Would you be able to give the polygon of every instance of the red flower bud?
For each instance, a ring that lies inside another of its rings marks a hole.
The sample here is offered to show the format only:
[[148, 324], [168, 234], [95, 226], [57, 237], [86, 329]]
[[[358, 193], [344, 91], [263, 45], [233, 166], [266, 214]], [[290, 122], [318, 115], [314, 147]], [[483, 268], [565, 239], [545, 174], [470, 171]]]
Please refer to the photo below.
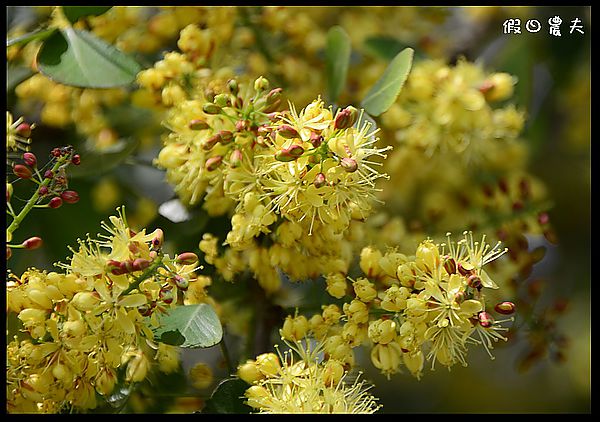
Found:
[[61, 193], [61, 197], [63, 201], [69, 204], [73, 204], [79, 201], [79, 196], [77, 192], [72, 190], [68, 190]]
[[38, 191], [38, 194], [41, 196], [45, 196], [48, 192], [48, 188], [45, 186], [41, 186]]
[[275, 155], [275, 159], [282, 162], [288, 162], [293, 161], [300, 157], [304, 153], [304, 149], [299, 145], [293, 144], [289, 148], [278, 151]]
[[176, 258], [176, 262], [183, 265], [190, 265], [194, 264], [199, 261], [198, 260], [198, 256], [194, 253], [190, 252], [180, 253]]
[[501, 313], [499, 314], [509, 315], [515, 312], [516, 307], [514, 303], [509, 301], [505, 301], [500, 303], [496, 304], [494, 308], [496, 312]]
[[26, 166], [21, 164], [18, 164], [13, 167], [13, 173], [18, 177], [22, 179], [29, 179], [32, 177], [32, 173], [31, 169]]
[[223, 157], [219, 155], [219, 156], [212, 157], [207, 160], [205, 164], [205, 167], [207, 171], [213, 171], [219, 167], [222, 162], [223, 158]]
[[226, 145], [230, 143], [233, 139], [233, 134], [231, 131], [223, 130], [219, 132], [218, 133], [219, 137], [220, 137], [219, 141], [222, 145]]
[[140, 258], [138, 258], [133, 261], [132, 267], [133, 271], [140, 271], [148, 267], [151, 263], [151, 261], [146, 259]]
[[474, 274], [468, 277], [467, 283], [470, 287], [474, 288], [478, 288], [481, 287], [482, 283], [481, 278], [478, 276]]
[[31, 237], [23, 242], [22, 245], [24, 248], [30, 250], [37, 249], [42, 246], [43, 242], [41, 238], [39, 237]]
[[323, 173], [319, 173], [315, 176], [314, 183], [315, 187], [319, 188], [325, 185], [326, 183], [326, 178], [324, 174]]
[[482, 311], [483, 312], [479, 312], [478, 317], [479, 322], [481, 326], [487, 328], [493, 325], [494, 319], [488, 312]]
[[52, 179], [54, 177], [54, 173], [50, 170], [46, 170], [44, 174], [44, 178], [48, 179]]
[[189, 285], [189, 281], [186, 279], [178, 275], [176, 275], [174, 279], [175, 283], [179, 289], [183, 290], [187, 290], [187, 289]]
[[211, 149], [220, 141], [221, 141], [221, 138], [219, 133], [217, 133], [206, 139], [204, 141], [202, 144], [202, 148], [207, 151]]
[[188, 127], [192, 130], [201, 130], [208, 129], [209, 125], [204, 121], [199, 119], [194, 119], [188, 123]]
[[37, 159], [35, 155], [33, 153], [29, 152], [25, 152], [23, 155], [23, 159], [26, 165], [30, 166], [31, 167], [35, 167], [37, 164]]
[[81, 163], [81, 159], [79, 154], [76, 154], [72, 157], [71, 162], [74, 165], [79, 165]]
[[232, 168], [236, 168], [240, 166], [242, 162], [243, 158], [243, 154], [242, 153], [239, 149], [235, 149], [231, 154], [230, 159], [230, 167]]
[[446, 256], [445, 258], [444, 256], [443, 266], [446, 271], [449, 275], [455, 274], [457, 269], [456, 261], [451, 257], [450, 256]]
[[334, 121], [334, 125], [335, 129], [344, 129], [352, 127], [356, 121], [358, 117], [358, 113], [357, 109], [351, 106], [349, 106], [344, 109], [338, 112], [336, 116]]
[[17, 134], [25, 138], [29, 138], [31, 136], [31, 132], [32, 126], [29, 124], [24, 122], [24, 123], [19, 124], [15, 130]]
[[49, 203], [49, 207], [54, 209], [58, 208], [63, 205], [63, 201], [60, 196], [59, 198], [58, 196], [52, 198]]
[[357, 170], [358, 168], [358, 164], [355, 160], [351, 158], [345, 157], [340, 162], [340, 164], [345, 171], [349, 172], [353, 172]]
[[294, 138], [298, 137], [299, 135], [296, 129], [289, 125], [285, 124], [280, 126], [277, 130], [279, 134], [283, 137], [287, 139]]

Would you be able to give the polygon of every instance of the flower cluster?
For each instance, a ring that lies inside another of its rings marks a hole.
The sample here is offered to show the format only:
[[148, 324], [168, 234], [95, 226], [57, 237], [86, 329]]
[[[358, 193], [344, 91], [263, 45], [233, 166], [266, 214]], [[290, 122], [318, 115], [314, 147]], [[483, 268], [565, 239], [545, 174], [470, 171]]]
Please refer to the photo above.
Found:
[[92, 409], [99, 405], [96, 392], [106, 399], [120, 383], [132, 384], [144, 380], [154, 366], [165, 372], [176, 370], [179, 364], [177, 347], [155, 342], [152, 330], [157, 324], [158, 316], [176, 305], [210, 301], [204, 290], [211, 280], [195, 275], [197, 256], [189, 252], [172, 257], [162, 252], [163, 232], [159, 229], [147, 234], [144, 229], [136, 233], [129, 228], [124, 213], [120, 211], [118, 216], [112, 216], [109, 224], [101, 224], [108, 234], [81, 242], [69, 262], [56, 264], [65, 272], [47, 272], [31, 268], [19, 277], [13, 275], [7, 284], [7, 311], [18, 315], [24, 335], [17, 336], [7, 345], [7, 407], [12, 412], [51, 412]]
[[501, 332], [509, 330], [503, 324], [513, 319], [496, 319], [492, 314], [510, 315], [515, 311], [515, 305], [508, 301], [499, 301], [490, 307], [487, 290], [500, 288], [490, 277], [483, 267], [505, 253], [507, 249], [500, 249], [500, 242], [492, 248], [485, 240], [485, 236], [478, 242], [474, 240], [471, 232], [465, 232], [463, 238], [456, 243], [449, 236], [446, 243], [435, 243], [430, 239], [421, 242], [414, 256], [408, 256], [395, 250], [384, 253], [373, 247], [364, 248], [361, 254], [360, 267], [364, 275], [348, 283], [345, 274], [332, 274], [327, 277], [328, 293], [344, 300], [342, 308], [334, 304], [323, 307], [323, 312], [308, 319], [302, 316], [287, 319], [282, 332], [293, 338], [309, 334], [323, 341], [325, 354], [353, 367], [355, 360], [352, 349], [362, 345], [369, 345], [371, 361], [375, 367], [388, 376], [401, 371], [402, 364], [416, 377], [421, 376], [425, 361], [430, 361], [432, 370], [437, 362], [449, 368], [456, 364], [467, 365], [466, 353], [469, 345], [481, 345], [491, 354], [494, 342], [506, 339]]
[[[157, 165], [167, 170], [167, 177], [184, 203], [194, 205], [201, 200], [209, 215], [219, 215], [232, 211], [231, 228], [224, 240], [234, 251], [243, 251], [260, 283], [269, 291], [278, 290], [279, 277], [273, 267], [279, 268], [295, 280], [313, 277], [349, 264], [351, 248], [345, 239], [352, 220], [362, 221], [369, 215], [376, 200], [376, 180], [386, 177], [377, 170], [389, 147], [377, 148], [377, 129], [352, 106], [334, 111], [319, 98], [298, 112], [291, 103], [288, 110], [278, 111], [282, 102], [282, 89], [270, 89], [267, 79], [259, 76], [250, 87], [233, 79], [227, 82], [227, 91], [216, 94], [210, 102], [187, 100], [180, 103], [169, 115], [166, 125], [171, 131], [156, 161]], [[214, 255], [214, 245], [207, 240], [200, 248], [210, 256]], [[304, 265], [303, 260], [318, 260], [320, 265]], [[265, 245], [260, 239], [266, 237], [271, 238], [271, 245]]]
[[[345, 371], [342, 364], [334, 359], [322, 359], [322, 344], [312, 345], [310, 341], [285, 341], [290, 349], [281, 354], [278, 348], [276, 353], [264, 353], [238, 367], [238, 376], [251, 385], [246, 391], [247, 404], [260, 413], [277, 414], [281, 413], [368, 414], [375, 413], [381, 406], [377, 404], [377, 400], [367, 391], [372, 387], [364, 381], [359, 381], [360, 374], [356, 376]], [[300, 360], [294, 361], [294, 352], [299, 356]]]

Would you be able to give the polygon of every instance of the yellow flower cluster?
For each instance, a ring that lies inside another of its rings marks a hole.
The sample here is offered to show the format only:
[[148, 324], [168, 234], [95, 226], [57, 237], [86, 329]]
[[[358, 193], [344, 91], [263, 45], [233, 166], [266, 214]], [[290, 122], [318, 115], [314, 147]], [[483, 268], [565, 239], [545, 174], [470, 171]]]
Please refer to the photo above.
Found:
[[[319, 97], [299, 112], [290, 104], [290, 110], [278, 111], [282, 101], [282, 89], [270, 89], [267, 79], [260, 77], [251, 84], [243, 84], [234, 79], [227, 81], [225, 91], [216, 93], [210, 101], [183, 100], [170, 110], [165, 126], [171, 130], [155, 163], [166, 170], [166, 177], [185, 204], [194, 205], [200, 202], [209, 215], [221, 215], [232, 211], [231, 228], [224, 241], [229, 247], [227, 257], [219, 258], [214, 254], [215, 245], [207, 241], [201, 244], [201, 249], [210, 256], [226, 280], [246, 267], [235, 262], [247, 263], [266, 291], [276, 291], [280, 283], [277, 268], [296, 280], [317, 277], [323, 273], [346, 270], [351, 258], [353, 246], [347, 243], [352, 220], [363, 221], [370, 213], [378, 192], [374, 183], [387, 176], [376, 171], [389, 147], [377, 148], [377, 130], [352, 106], [333, 112]], [[270, 245], [260, 241], [266, 237], [270, 238]]]
[[[341, 363], [333, 359], [323, 360], [320, 356], [322, 352], [322, 345], [298, 341], [285, 341], [290, 349], [281, 354], [277, 348], [277, 353], [264, 353], [238, 367], [238, 376], [251, 385], [246, 391], [247, 404], [260, 413], [278, 414], [282, 413], [365, 414], [375, 413], [380, 407], [377, 400], [367, 391], [372, 387], [364, 381], [359, 381], [360, 374], [356, 376], [345, 371]], [[300, 360], [294, 361], [294, 352], [299, 355]]]
[[7, 345], [7, 407], [11, 413], [55, 413], [59, 411], [92, 409], [99, 405], [96, 393], [107, 398], [118, 384], [142, 382], [155, 364], [163, 372], [173, 372], [179, 367], [179, 353], [176, 347], [154, 342], [152, 330], [158, 323], [158, 315], [181, 303], [188, 304], [210, 301], [203, 289], [211, 283], [208, 278], [194, 275], [197, 255], [187, 252], [172, 258], [162, 252], [163, 233], [159, 228], [148, 234], [143, 230], [135, 234], [128, 226], [124, 215], [121, 211], [118, 216], [112, 216], [109, 224], [102, 224], [109, 234], [83, 242], [67, 264], [57, 264], [67, 270], [63, 273], [30, 269], [19, 277], [13, 277], [7, 284], [7, 312], [17, 316], [26, 335], [18, 335]]
[[[463, 238], [457, 242], [452, 241], [449, 234], [447, 242], [438, 244], [429, 239], [420, 243], [414, 256], [407, 256], [393, 249], [384, 253], [373, 247], [363, 248], [359, 266], [365, 275], [348, 283], [344, 274], [327, 277], [328, 291], [346, 302], [340, 307], [336, 305], [325, 306], [322, 313], [314, 315], [308, 320], [306, 329], [302, 330], [304, 317], [288, 318], [282, 331], [284, 336], [295, 338], [295, 333], [311, 335], [324, 342], [325, 354], [350, 367], [354, 365], [353, 348], [363, 345], [369, 345], [372, 364], [388, 377], [400, 371], [403, 364], [415, 377], [420, 377], [426, 360], [431, 362], [432, 370], [437, 362], [449, 368], [458, 363], [466, 366], [467, 347], [471, 344], [483, 345], [490, 355], [495, 341], [507, 339], [500, 333], [508, 329], [501, 325], [511, 319], [494, 319], [490, 311], [485, 291], [499, 288], [483, 267], [505, 253], [506, 249], [499, 249], [500, 242], [492, 248], [485, 240], [485, 236], [478, 242], [474, 241], [472, 232], [465, 232]], [[502, 302], [493, 309], [503, 315], [512, 314], [515, 305], [510, 302]]]

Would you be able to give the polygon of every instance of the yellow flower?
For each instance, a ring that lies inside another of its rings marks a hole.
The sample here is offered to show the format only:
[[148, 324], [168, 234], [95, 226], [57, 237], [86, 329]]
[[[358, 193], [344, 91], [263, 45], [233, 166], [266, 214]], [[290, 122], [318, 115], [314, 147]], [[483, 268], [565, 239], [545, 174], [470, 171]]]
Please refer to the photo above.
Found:
[[[246, 391], [247, 403], [261, 413], [324, 413], [328, 414], [341, 413], [374, 413], [381, 407], [376, 400], [367, 390], [371, 387], [364, 381], [359, 381], [360, 374], [355, 378], [351, 375], [343, 372], [343, 367], [341, 363], [334, 360], [321, 361], [318, 356], [322, 349], [320, 345], [312, 346], [309, 341], [303, 342], [286, 343], [292, 349], [285, 352], [280, 359], [283, 363], [277, 373], [268, 378], [258, 381]], [[294, 361], [293, 351], [299, 355], [300, 360]]]

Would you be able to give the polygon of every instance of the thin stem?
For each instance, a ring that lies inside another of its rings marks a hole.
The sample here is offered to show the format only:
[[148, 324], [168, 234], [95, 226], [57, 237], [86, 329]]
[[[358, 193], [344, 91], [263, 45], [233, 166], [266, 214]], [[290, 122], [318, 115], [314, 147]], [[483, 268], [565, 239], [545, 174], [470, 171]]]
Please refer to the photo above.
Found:
[[155, 260], [139, 277], [135, 279], [133, 283], [131, 283], [129, 287], [124, 291], [120, 294], [123, 296], [127, 294], [138, 287], [141, 282], [146, 279], [156, 271], [159, 267], [163, 266], [162, 257]]
[[[15, 216], [13, 220], [7, 229], [7, 234], [12, 234], [20, 225], [29, 212], [33, 209], [36, 203], [39, 198], [39, 188], [37, 188], [25, 206], [17, 216]], [[57, 171], [66, 161], [66, 158], [60, 157], [52, 168], [53, 173]], [[41, 183], [40, 187], [45, 187], [49, 185], [51, 179], [46, 179]]]

